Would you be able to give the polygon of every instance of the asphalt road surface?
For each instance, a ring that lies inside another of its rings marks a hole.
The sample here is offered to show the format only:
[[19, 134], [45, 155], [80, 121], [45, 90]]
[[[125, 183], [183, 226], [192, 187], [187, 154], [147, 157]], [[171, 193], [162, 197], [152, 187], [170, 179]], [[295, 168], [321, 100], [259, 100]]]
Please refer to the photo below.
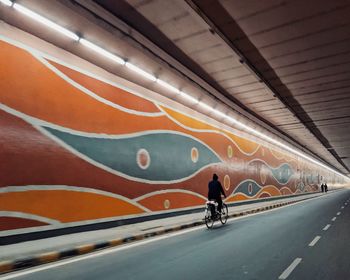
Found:
[[132, 244], [50, 264], [7, 275], [2, 279], [30, 279], [34, 280], [77, 279], [139, 279], [166, 280], [179, 279], [183, 280], [192, 279], [249, 279], [270, 280], [274, 279], [345, 280], [350, 279], [350, 189], [326, 194], [321, 197], [256, 215], [230, 220], [222, 227], [218, 222], [211, 231], [202, 227]]

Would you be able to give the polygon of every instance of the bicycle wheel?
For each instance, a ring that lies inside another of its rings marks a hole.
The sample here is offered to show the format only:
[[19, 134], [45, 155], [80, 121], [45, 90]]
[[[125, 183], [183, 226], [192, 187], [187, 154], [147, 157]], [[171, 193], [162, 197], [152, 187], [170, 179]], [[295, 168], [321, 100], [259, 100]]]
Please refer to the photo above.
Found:
[[228, 217], [228, 209], [227, 205], [223, 203], [222, 208], [221, 214], [220, 216], [220, 220], [222, 224], [226, 224]]
[[205, 216], [205, 223], [208, 229], [212, 228], [214, 223], [214, 218], [213, 220], [211, 216]]

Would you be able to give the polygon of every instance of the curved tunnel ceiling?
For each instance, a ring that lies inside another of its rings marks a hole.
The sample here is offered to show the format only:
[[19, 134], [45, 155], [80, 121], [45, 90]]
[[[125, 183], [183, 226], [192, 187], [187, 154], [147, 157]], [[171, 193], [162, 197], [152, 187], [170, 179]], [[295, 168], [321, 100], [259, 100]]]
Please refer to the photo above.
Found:
[[99, 5], [125, 22], [199, 76], [224, 95], [305, 147], [344, 173], [349, 174], [350, 160], [350, 135], [347, 128], [350, 122], [350, 82], [349, 78], [350, 64], [350, 38], [348, 34], [350, 5], [349, 1], [318, 1], [317, 5], [312, 1], [253, 0], [249, 1], [213, 0], [129, 0], [125, 1], [95, 0]]

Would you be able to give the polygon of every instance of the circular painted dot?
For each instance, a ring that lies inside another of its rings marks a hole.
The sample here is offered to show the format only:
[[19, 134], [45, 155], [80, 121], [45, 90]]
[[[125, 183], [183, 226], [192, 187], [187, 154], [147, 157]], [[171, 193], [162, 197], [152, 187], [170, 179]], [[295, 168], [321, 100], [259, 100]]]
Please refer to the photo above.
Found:
[[163, 204], [165, 209], [169, 209], [170, 205], [170, 201], [167, 199], [163, 201], [165, 202]]
[[225, 175], [224, 178], [224, 186], [225, 190], [229, 190], [230, 186], [230, 177], [227, 175]]
[[253, 187], [251, 183], [248, 185], [248, 193], [251, 194], [252, 194], [253, 190]]
[[233, 150], [231, 145], [230, 144], [227, 148], [227, 154], [229, 158], [232, 158], [233, 154]]
[[191, 160], [195, 163], [198, 161], [199, 155], [198, 149], [193, 147], [191, 150]]
[[137, 162], [138, 166], [142, 169], [147, 169], [149, 167], [151, 160], [150, 156], [147, 150], [143, 149], [140, 149], [137, 153]]

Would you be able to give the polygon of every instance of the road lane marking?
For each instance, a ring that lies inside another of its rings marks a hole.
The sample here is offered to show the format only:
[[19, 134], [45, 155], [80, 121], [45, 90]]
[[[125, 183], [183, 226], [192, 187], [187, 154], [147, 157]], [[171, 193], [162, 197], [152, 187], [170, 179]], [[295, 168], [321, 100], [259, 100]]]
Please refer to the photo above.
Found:
[[[126, 244], [115, 248], [105, 249], [102, 251], [92, 252], [86, 255], [58, 261], [54, 263], [46, 264], [41, 265], [33, 268], [29, 268], [18, 272], [14, 272], [4, 276], [0, 276], [0, 280], [12, 279], [37, 272], [57, 267], [62, 266], [80, 261], [113, 253], [117, 251], [126, 250], [138, 246], [164, 239], [194, 231], [206, 228], [206, 225], [199, 226], [189, 229], [152, 238], [152, 239], [140, 241], [130, 244]], [[228, 220], [228, 224], [233, 223], [237, 221], [242, 219], [246, 219], [257, 215], [261, 215], [266, 214], [270, 212], [274, 212], [289, 207], [296, 206], [303, 203], [322, 198], [325, 198], [321, 196], [316, 196], [306, 200], [302, 200], [276, 208], [247, 215], [233, 218]]]
[[97, 257], [128, 249], [134, 247], [138, 246], [168, 238], [186, 233], [207, 227], [204, 225], [200, 226], [190, 229], [189, 229], [184, 232], [181, 231], [179, 232], [167, 234], [151, 239], [137, 242], [130, 244], [123, 245], [119, 247], [108, 249], [91, 253], [86, 255], [74, 258], [58, 261], [54, 263], [40, 266], [33, 268], [29, 268], [29, 269], [3, 276], [4, 277], [0, 276], [0, 279], [3, 280], [11, 279], [19, 277], [41, 271], [61, 266], [73, 263], [80, 261]]
[[327, 224], [323, 229], [324, 231], [328, 230], [331, 225], [329, 224]]
[[334, 217], [333, 216], [332, 221], [335, 221], [336, 219], [336, 217]]
[[338, 217], [341, 213], [342, 212], [337, 212]]
[[307, 246], [312, 247], [318, 242], [321, 237], [322, 236], [316, 236], [311, 242], [311, 243]]
[[286, 270], [280, 275], [278, 279], [283, 280], [288, 278], [288, 277], [291, 273], [297, 266], [302, 260], [302, 258], [296, 258]]
[[344, 206], [342, 206], [341, 209], [344, 209]]

